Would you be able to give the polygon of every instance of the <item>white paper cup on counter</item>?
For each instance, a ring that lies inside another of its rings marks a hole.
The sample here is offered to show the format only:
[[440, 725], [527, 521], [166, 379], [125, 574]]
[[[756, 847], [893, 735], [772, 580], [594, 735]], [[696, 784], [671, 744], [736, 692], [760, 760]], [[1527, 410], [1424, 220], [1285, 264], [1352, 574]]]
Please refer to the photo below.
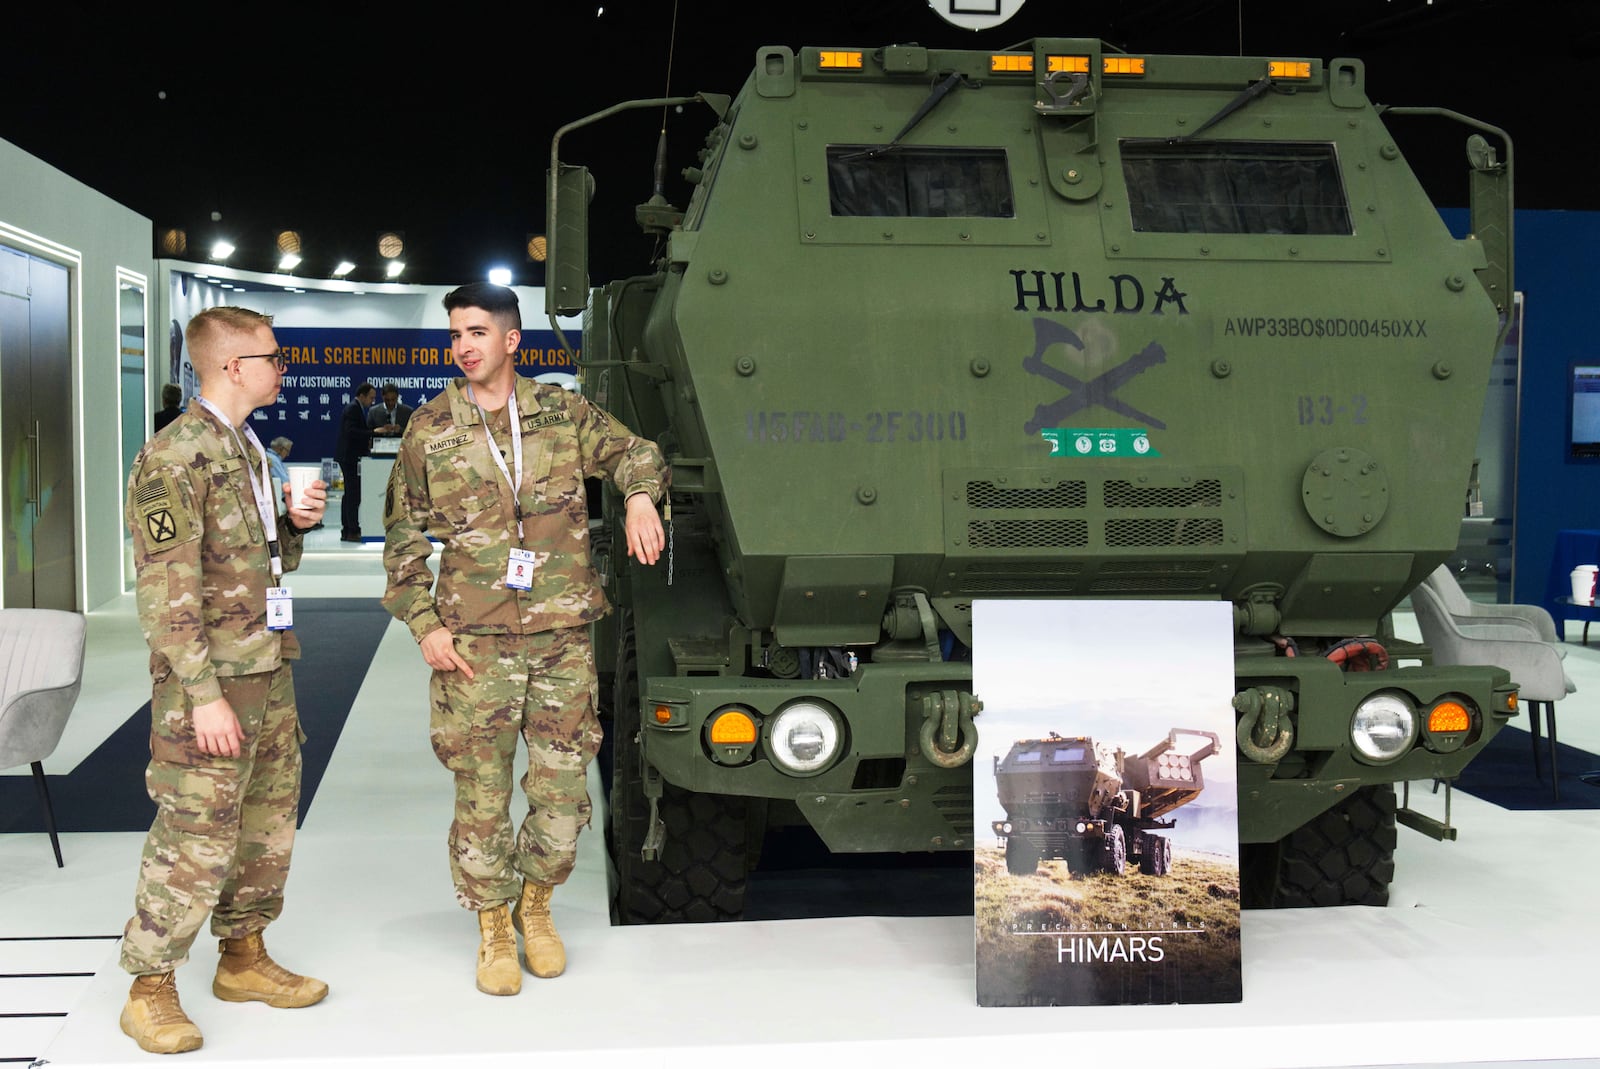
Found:
[[1588, 605], [1593, 604], [1597, 572], [1600, 572], [1600, 566], [1590, 564], [1577, 566], [1570, 574], [1573, 604]]
[[296, 466], [289, 468], [290, 502], [292, 507], [299, 508], [303, 500], [303, 495], [321, 476], [320, 470], [310, 466]]

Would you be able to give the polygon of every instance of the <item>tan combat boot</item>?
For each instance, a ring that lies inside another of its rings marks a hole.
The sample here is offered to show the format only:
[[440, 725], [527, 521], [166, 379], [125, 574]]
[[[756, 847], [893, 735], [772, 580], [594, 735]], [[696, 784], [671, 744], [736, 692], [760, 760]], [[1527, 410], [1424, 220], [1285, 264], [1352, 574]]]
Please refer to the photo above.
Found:
[[477, 986], [480, 991], [492, 995], [515, 995], [521, 991], [521, 969], [518, 962], [509, 902], [478, 912], [481, 937], [477, 969]]
[[554, 887], [525, 881], [516, 913], [516, 926], [523, 935], [528, 968], [538, 977], [550, 978], [562, 975], [566, 962], [564, 946], [554, 926], [549, 907]]
[[232, 1002], [261, 1001], [278, 1008], [299, 1008], [312, 1005], [322, 1000], [330, 990], [325, 982], [293, 973], [275, 962], [266, 952], [260, 931], [235, 939], [222, 939], [219, 943], [220, 958], [213, 985], [213, 993], [219, 999]]
[[120, 1016], [120, 1028], [146, 1051], [159, 1054], [179, 1053], [199, 1049], [204, 1041], [201, 1032], [187, 1016], [181, 1007], [172, 972], [135, 977], [128, 1000]]

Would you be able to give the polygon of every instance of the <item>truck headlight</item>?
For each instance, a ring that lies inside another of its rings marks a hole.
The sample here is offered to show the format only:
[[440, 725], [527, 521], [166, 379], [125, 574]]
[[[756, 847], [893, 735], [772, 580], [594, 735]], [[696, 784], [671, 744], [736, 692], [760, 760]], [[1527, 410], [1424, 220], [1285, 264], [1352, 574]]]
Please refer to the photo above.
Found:
[[784, 770], [792, 774], [808, 774], [817, 772], [829, 766], [839, 754], [842, 732], [837, 715], [829, 708], [815, 701], [803, 699], [786, 706], [771, 720], [768, 732], [769, 752], [773, 760]]
[[1394, 760], [1409, 750], [1417, 737], [1417, 721], [1414, 709], [1406, 700], [1393, 693], [1383, 693], [1370, 696], [1359, 705], [1352, 720], [1351, 739], [1359, 756], [1371, 763], [1382, 763]]

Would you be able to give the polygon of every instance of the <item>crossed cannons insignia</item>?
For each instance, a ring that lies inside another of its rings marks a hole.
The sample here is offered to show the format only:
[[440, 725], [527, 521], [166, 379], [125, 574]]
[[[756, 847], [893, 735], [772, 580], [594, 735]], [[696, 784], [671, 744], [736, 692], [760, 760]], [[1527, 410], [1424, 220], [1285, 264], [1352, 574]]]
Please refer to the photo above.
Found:
[[1166, 429], [1164, 422], [1139, 410], [1116, 397], [1115, 392], [1129, 381], [1150, 368], [1166, 362], [1166, 352], [1158, 342], [1152, 342], [1128, 360], [1088, 381], [1047, 363], [1044, 357], [1050, 346], [1061, 343], [1081, 352], [1087, 347], [1074, 331], [1050, 320], [1036, 317], [1034, 321], [1036, 342], [1034, 352], [1021, 363], [1027, 373], [1040, 376], [1071, 391], [1057, 401], [1038, 405], [1032, 418], [1023, 427], [1030, 436], [1044, 429], [1061, 426], [1068, 417], [1095, 405], [1102, 407], [1156, 430]]

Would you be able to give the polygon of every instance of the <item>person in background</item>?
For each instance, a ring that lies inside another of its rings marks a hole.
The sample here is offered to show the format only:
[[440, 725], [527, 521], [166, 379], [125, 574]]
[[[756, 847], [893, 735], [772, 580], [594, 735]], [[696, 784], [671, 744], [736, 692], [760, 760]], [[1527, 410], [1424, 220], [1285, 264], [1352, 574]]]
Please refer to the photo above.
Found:
[[181, 415], [182, 390], [177, 384], [167, 383], [162, 388], [161, 398], [163, 407], [154, 414], [152, 422], [153, 433], [158, 433]]
[[292, 441], [285, 437], [279, 436], [270, 441], [267, 459], [272, 478], [278, 482], [280, 486], [289, 483], [288, 473], [284, 463], [292, 450]]
[[398, 387], [391, 383], [385, 385], [381, 392], [382, 399], [380, 403], [371, 407], [367, 413], [367, 423], [375, 436], [396, 437], [401, 435], [413, 411], [411, 407], [400, 402]]
[[282, 968], [265, 950], [261, 931], [281, 914], [297, 819], [302, 761], [291, 662], [300, 655], [281, 576], [300, 562], [303, 533], [322, 518], [326, 485], [317, 480], [293, 508], [283, 509], [271, 494], [267, 455], [248, 423], [252, 411], [277, 400], [284, 366], [268, 317], [248, 309], [214, 306], [191, 319], [186, 336], [200, 381], [199, 394], [166, 432], [149, 440], [135, 459], [128, 482], [125, 517], [133, 542], [139, 624], [151, 650], [150, 761], [144, 780], [158, 811], [143, 849], [133, 912], [121, 940], [120, 965], [135, 978], [120, 1017], [120, 1028], [148, 1052], [176, 1053], [200, 1048], [203, 1036], [179, 1003], [175, 977], [208, 914], [221, 954], [212, 986], [214, 996], [228, 1002], [260, 1001], [279, 1008], [309, 1007], [327, 995], [327, 984]]
[[344, 488], [341, 509], [341, 542], [360, 542], [362, 538], [360, 528], [359, 511], [361, 496], [360, 459], [369, 454], [372, 436], [366, 417], [366, 411], [373, 401], [375, 390], [370, 382], [362, 382], [357, 386], [353, 400], [343, 412], [337, 440], [335, 456], [344, 476]]
[[[666, 493], [668, 472], [660, 450], [581, 397], [516, 375], [514, 358], [520, 339], [520, 311], [514, 290], [477, 282], [445, 296], [454, 361], [464, 374], [411, 416], [391, 474], [385, 508], [386, 609], [406, 624], [431, 669], [430, 736], [436, 756], [455, 777], [455, 814], [448, 840], [451, 872], [458, 904], [476, 913], [480, 930], [476, 986], [488, 995], [514, 995], [522, 988], [514, 928], [522, 931], [527, 968], [538, 977], [558, 977], [566, 967], [565, 951], [550, 914], [551, 895], [572, 873], [578, 833], [591, 819], [584, 774], [603, 737], [594, 706], [598, 683], [588, 626], [610, 610], [589, 557], [589, 519], [582, 486], [585, 476], [608, 476], [625, 496], [627, 553], [654, 565], [666, 543], [656, 504]], [[509, 814], [518, 735], [528, 750], [527, 815], [515, 832]], [[429, 566], [430, 535], [443, 541], [436, 588]]]

